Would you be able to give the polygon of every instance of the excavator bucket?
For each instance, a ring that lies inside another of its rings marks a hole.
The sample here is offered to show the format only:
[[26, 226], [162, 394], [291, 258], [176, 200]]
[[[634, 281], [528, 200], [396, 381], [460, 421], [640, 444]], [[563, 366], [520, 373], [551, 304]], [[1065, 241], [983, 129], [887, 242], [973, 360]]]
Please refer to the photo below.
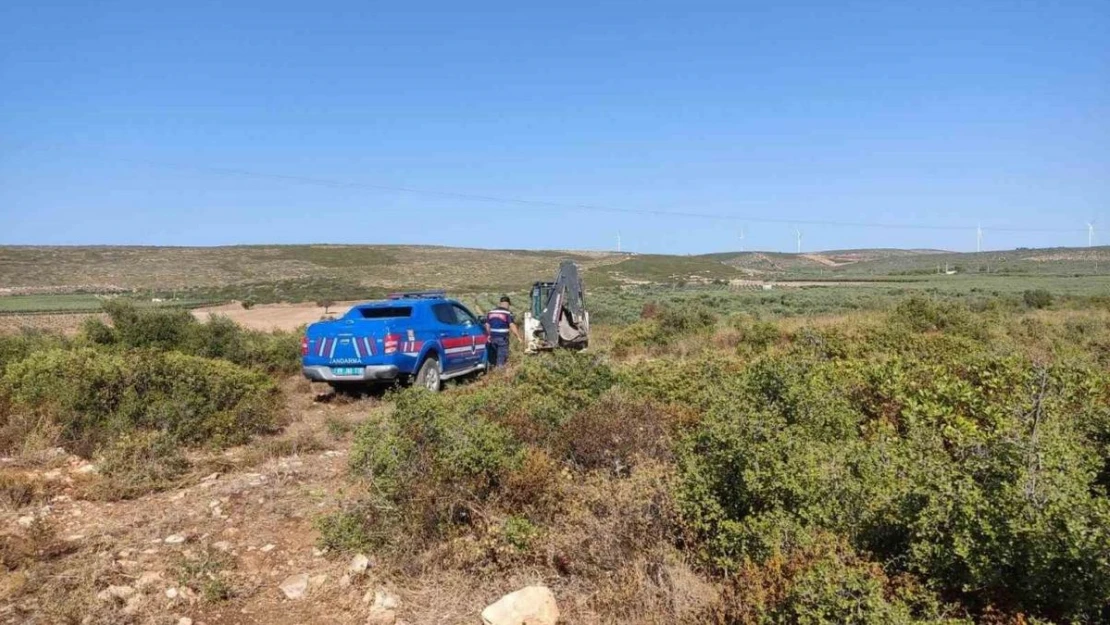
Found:
[[583, 284], [576, 264], [571, 261], [563, 261], [554, 282], [535, 282], [531, 291], [530, 309], [524, 313], [524, 325], [527, 354], [557, 348], [582, 349], [588, 346], [589, 316], [585, 308]]

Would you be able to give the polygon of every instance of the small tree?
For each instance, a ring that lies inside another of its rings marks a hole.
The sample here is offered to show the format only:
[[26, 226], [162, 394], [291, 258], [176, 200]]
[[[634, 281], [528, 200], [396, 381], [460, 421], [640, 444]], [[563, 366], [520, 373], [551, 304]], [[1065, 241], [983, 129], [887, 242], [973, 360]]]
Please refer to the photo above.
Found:
[[325, 315], [329, 314], [329, 308], [335, 304], [335, 302], [329, 299], [322, 299], [317, 301], [316, 300], [316, 305], [320, 307], [324, 308]]
[[254, 298], [249, 297], [242, 300], [241, 303], [242, 308], [246, 310], [250, 310], [255, 304]]

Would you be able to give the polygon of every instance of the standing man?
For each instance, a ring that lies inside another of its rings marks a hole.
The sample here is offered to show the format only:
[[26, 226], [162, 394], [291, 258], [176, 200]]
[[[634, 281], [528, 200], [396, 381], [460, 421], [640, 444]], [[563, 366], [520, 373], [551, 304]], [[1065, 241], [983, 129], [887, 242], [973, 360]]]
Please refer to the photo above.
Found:
[[491, 350], [488, 355], [490, 368], [502, 367], [507, 364], [509, 353], [509, 336], [511, 332], [519, 340], [523, 341], [523, 337], [515, 324], [515, 318], [510, 308], [511, 300], [506, 294], [500, 298], [499, 305], [487, 314], [486, 330], [489, 334], [488, 349]]

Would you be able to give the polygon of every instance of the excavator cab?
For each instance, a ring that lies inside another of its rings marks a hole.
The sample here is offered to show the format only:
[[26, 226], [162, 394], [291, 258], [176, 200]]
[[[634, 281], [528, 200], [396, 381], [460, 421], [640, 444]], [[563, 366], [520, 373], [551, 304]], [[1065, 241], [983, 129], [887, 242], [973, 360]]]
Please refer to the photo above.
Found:
[[524, 336], [526, 340], [525, 353], [534, 353], [556, 348], [583, 349], [588, 346], [589, 319], [584, 304], [584, 290], [576, 265], [571, 261], [562, 261], [555, 282], [534, 282], [530, 295], [530, 308], [524, 314]]
[[535, 282], [532, 287], [530, 300], [531, 306], [531, 315], [535, 318], [540, 318], [542, 314], [544, 306], [547, 301], [555, 283], [551, 282]]

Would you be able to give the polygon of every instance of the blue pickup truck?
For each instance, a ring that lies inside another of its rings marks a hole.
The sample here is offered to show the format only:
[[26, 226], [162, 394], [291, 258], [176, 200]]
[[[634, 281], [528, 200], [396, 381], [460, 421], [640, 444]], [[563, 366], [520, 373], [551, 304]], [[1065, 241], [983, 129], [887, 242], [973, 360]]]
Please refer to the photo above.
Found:
[[310, 380], [329, 383], [333, 386], [410, 381], [437, 392], [445, 380], [485, 371], [487, 367], [487, 336], [483, 322], [462, 304], [447, 298], [443, 292], [421, 292], [391, 295], [387, 300], [362, 303], [353, 307], [341, 318], [317, 322], [309, 326], [301, 345], [303, 374]]

